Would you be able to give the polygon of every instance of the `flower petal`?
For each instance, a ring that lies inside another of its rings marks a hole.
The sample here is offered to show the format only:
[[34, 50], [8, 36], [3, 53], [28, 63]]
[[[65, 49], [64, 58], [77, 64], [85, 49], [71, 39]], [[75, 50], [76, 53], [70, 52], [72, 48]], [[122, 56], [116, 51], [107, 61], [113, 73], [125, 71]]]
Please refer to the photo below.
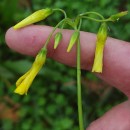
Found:
[[26, 76], [30, 73], [31, 69], [28, 71], [16, 81], [16, 86], [17, 88], [26, 77]]

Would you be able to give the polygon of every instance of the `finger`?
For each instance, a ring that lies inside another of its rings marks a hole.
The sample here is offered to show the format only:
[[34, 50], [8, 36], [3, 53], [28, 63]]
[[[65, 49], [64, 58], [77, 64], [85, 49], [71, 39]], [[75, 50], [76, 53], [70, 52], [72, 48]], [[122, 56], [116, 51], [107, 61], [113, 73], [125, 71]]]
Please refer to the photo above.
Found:
[[[12, 29], [12, 28], [7, 31], [6, 36], [6, 41], [9, 47], [18, 52], [22, 53], [23, 54], [35, 56], [45, 42], [52, 29], [51, 27], [43, 26], [45, 27], [39, 26], [30, 26], [16, 31]], [[71, 66], [75, 66], [76, 64], [76, 50], [75, 46], [72, 50], [72, 52], [68, 53], [66, 52], [70, 37], [72, 33], [72, 31], [70, 30], [65, 30], [63, 31], [63, 35], [64, 35], [62, 40], [61, 43], [55, 51], [53, 48], [53, 43], [54, 39], [52, 38], [48, 47], [48, 55], [54, 59], [55, 59], [60, 62]], [[83, 62], [83, 67], [85, 70], [88, 66], [86, 63], [86, 59], [93, 60], [93, 55], [92, 58], [89, 58], [91, 55], [91, 51], [95, 52], [94, 51], [94, 46], [96, 46], [92, 43], [95, 43], [91, 41], [87, 43], [89, 45], [84, 44], [85, 49], [86, 48], [88, 47], [88, 49], [82, 51], [88, 58], [84, 58], [82, 55], [82, 58], [85, 63], [85, 66]], [[94, 41], [97, 39], [93, 38], [88, 32], [89, 38], [89, 39], [92, 38], [90, 39]], [[82, 32], [83, 37], [84, 37], [86, 33], [84, 33]], [[81, 39], [81, 43], [83, 39]], [[87, 53], [85, 52], [86, 50], [87, 52]], [[70, 58], [67, 57], [69, 56]], [[90, 50], [90, 54], [89, 52]]]
[[[103, 73], [99, 75], [100, 77], [112, 85], [115, 86], [129, 96], [130, 96], [130, 55], [130, 44], [126, 42], [111, 38], [108, 38], [106, 44], [104, 51], [104, 60]], [[52, 29], [51, 27], [43, 26], [39, 26], [33, 25], [35, 26], [29, 26], [25, 28], [18, 30], [9, 29], [6, 34], [6, 41], [9, 47], [16, 51], [17, 51], [23, 54], [30, 55], [36, 55], [45, 42]], [[61, 43], [56, 50], [53, 49], [53, 45], [54, 39], [52, 38], [49, 44], [48, 49], [48, 56], [60, 62], [71, 66], [75, 66], [76, 64], [76, 45], [75, 45], [70, 53], [67, 53], [66, 51], [69, 41], [71, 35], [73, 31], [69, 30], [63, 30], [63, 38], [61, 42]], [[81, 65], [82, 69], [87, 69], [91, 70], [92, 65], [93, 63], [95, 47], [96, 35], [91, 33], [83, 32], [81, 32], [81, 37], [80, 35], [81, 41]]]
[[86, 130], [130, 130], [130, 101], [126, 101], [128, 102], [125, 102], [115, 107], [108, 112], [100, 118], [95, 121], [92, 123], [90, 125]]

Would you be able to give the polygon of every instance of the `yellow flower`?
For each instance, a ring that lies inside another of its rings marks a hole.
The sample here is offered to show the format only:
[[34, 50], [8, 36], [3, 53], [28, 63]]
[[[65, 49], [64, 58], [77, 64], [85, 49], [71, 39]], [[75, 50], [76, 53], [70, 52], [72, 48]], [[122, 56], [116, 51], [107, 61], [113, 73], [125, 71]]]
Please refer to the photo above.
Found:
[[92, 70], [92, 72], [97, 72], [102, 73], [103, 63], [103, 52], [105, 44], [107, 37], [107, 27], [106, 23], [102, 23], [100, 28], [99, 29], [97, 36], [96, 47], [95, 55], [94, 62]]
[[53, 10], [49, 8], [45, 8], [47, 9], [42, 9], [35, 12], [20, 22], [13, 27], [15, 29], [20, 29], [21, 28], [29, 25], [40, 21], [45, 19], [47, 17], [53, 13]]
[[18, 79], [16, 83], [16, 87], [17, 87], [14, 92], [20, 94], [20, 95], [27, 94], [27, 92], [33, 81], [36, 76], [42, 67], [44, 63], [45, 63], [47, 50], [45, 48], [41, 50], [36, 57], [34, 62], [31, 68], [31, 69]]

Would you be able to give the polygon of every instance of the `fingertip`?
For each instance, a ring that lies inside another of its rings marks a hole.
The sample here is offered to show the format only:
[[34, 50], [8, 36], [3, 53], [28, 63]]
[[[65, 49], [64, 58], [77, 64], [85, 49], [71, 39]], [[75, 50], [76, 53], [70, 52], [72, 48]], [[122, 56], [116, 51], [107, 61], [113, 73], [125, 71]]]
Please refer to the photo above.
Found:
[[37, 26], [31, 25], [33, 26], [28, 26], [25, 28], [20, 29], [16, 30], [12, 28], [14, 27], [9, 28], [6, 33], [5, 38], [6, 42], [10, 49], [11, 48], [13, 50], [18, 52], [22, 54], [29, 55], [33, 56], [37, 54], [37, 53], [43, 45], [45, 40], [47, 37], [50, 31], [49, 27], [44, 27], [44, 30], [42, 26]]
[[24, 54], [26, 54], [26, 49], [24, 49], [28, 47], [26, 44], [26, 47], [24, 43], [26, 42], [22, 40], [24, 39], [22, 39], [20, 38], [25, 36], [21, 33], [23, 31], [19, 30], [12, 29], [14, 28], [12, 27], [8, 29], [5, 35], [5, 39], [6, 43], [8, 46], [8, 47], [17, 52]]
[[8, 29], [5, 35], [5, 40], [7, 45], [11, 48], [13, 47], [11, 47], [12, 45], [11, 46], [12, 41], [11, 43], [12, 39], [12, 32], [13, 28], [12, 27]]

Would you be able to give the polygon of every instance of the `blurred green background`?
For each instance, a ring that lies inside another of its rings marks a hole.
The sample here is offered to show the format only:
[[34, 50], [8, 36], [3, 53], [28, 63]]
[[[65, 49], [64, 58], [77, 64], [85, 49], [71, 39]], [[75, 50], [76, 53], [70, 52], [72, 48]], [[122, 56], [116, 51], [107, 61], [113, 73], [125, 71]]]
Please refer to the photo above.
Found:
[[[96, 11], [107, 17], [111, 15], [120, 11], [126, 10], [130, 10], [130, 0], [100, 0], [96, 1], [92, 0], [45, 0], [1, 0], [0, 3], [0, 130], [73, 130], [78, 130], [77, 100], [76, 89], [76, 72], [75, 68], [71, 68], [67, 66], [63, 65], [52, 60], [48, 59], [46, 64], [34, 81], [29, 92], [27, 96], [20, 96], [13, 93], [13, 91], [15, 88], [15, 83], [18, 78], [27, 71], [33, 62], [33, 58], [21, 55], [11, 50], [6, 46], [4, 37], [7, 29], [15, 24], [27, 16], [31, 13], [39, 9], [48, 7], [55, 8], [61, 8], [65, 10], [70, 17], [75, 17], [79, 13], [87, 11]], [[91, 122], [99, 117], [112, 107], [117, 104], [127, 99], [124, 95], [93, 75], [92, 73], [86, 71], [82, 71], [83, 107], [85, 128]], [[130, 18], [130, 13], [124, 17], [116, 23], [110, 23], [109, 26], [110, 27], [109, 36], [123, 40], [130, 41], [130, 26], [129, 22]], [[88, 22], [83, 22], [82, 30], [96, 33], [98, 29], [99, 25], [94, 22]], [[53, 26], [57, 24], [57, 22], [63, 17], [58, 13], [48, 18], [44, 23], [45, 24]]]

